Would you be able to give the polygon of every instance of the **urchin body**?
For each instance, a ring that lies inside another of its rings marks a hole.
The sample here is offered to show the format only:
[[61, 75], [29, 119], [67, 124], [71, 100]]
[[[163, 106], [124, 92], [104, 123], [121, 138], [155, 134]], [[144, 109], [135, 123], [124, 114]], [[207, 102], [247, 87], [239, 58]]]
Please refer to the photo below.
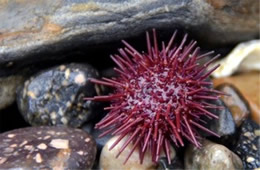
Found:
[[202, 125], [207, 123], [200, 119], [203, 115], [209, 118], [219, 118], [207, 110], [209, 108], [220, 108], [207, 102], [207, 100], [216, 100], [221, 93], [210, 88], [211, 82], [207, 81], [208, 77], [218, 66], [211, 69], [206, 72], [207, 67], [217, 56], [200, 67], [197, 63], [199, 59], [211, 54], [211, 52], [203, 55], [199, 55], [199, 47], [195, 48], [196, 41], [192, 41], [185, 46], [187, 35], [185, 35], [180, 45], [175, 47], [173, 43], [176, 33], [174, 33], [167, 46], [162, 41], [162, 50], [158, 48], [155, 30], [153, 30], [153, 45], [152, 47], [149, 35], [147, 32], [147, 53], [140, 53], [126, 42], [122, 42], [127, 46], [123, 49], [119, 49], [120, 56], [118, 55], [110, 56], [119, 67], [114, 69], [119, 73], [119, 77], [110, 79], [104, 78], [101, 80], [91, 79], [92, 82], [103, 85], [114, 87], [114, 93], [107, 96], [97, 96], [87, 100], [104, 101], [111, 101], [111, 106], [104, 109], [110, 110], [106, 117], [97, 124], [95, 128], [102, 129], [106, 129], [101, 136], [111, 133], [113, 135], [119, 135], [119, 137], [111, 147], [111, 150], [122, 138], [127, 137], [127, 140], [121, 148], [117, 156], [132, 142], [133, 147], [125, 162], [127, 161], [135, 149], [139, 149], [141, 164], [147, 148], [151, 150], [153, 161], [158, 161], [161, 150], [165, 150], [164, 151], [169, 163], [171, 162], [170, 157], [170, 150], [169, 148], [172, 142], [177, 146], [184, 145], [183, 139], [186, 139], [200, 148], [198, 129], [203, 130], [213, 135], [219, 136]]

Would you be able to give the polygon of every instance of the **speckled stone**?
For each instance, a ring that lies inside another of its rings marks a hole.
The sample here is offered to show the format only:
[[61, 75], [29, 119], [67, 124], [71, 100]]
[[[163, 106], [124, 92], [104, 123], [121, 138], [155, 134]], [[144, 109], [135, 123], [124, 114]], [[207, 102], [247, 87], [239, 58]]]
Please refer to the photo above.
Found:
[[[105, 170], [130, 170], [128, 169], [135, 170], [145, 170], [156, 169], [158, 165], [151, 160], [151, 154], [148, 150], [146, 153], [142, 164], [140, 164], [139, 153], [140, 152], [136, 149], [133, 153], [125, 165], [123, 163], [134, 145], [131, 144], [130, 143], [120, 155], [117, 159], [116, 156], [124, 142], [128, 139], [127, 138], [123, 138], [112, 150], [109, 150], [109, 149], [113, 143], [117, 140], [118, 136], [115, 136], [109, 140], [103, 148], [100, 157], [99, 165], [100, 169]], [[171, 156], [170, 154], [171, 159], [174, 159], [176, 153], [173, 147], [170, 147], [171, 151]], [[163, 150], [160, 155], [164, 156]]]
[[19, 109], [26, 121], [33, 125], [58, 125], [60, 124], [72, 127], [80, 127], [84, 122], [88, 121], [95, 112], [98, 107], [99, 103], [91, 101], [84, 101], [83, 98], [89, 96], [101, 95], [101, 87], [89, 81], [89, 78], [98, 78], [98, 73], [92, 66], [85, 64], [76, 64], [74, 63], [66, 65], [62, 65], [43, 71], [27, 80], [18, 92], [17, 101]]
[[0, 134], [0, 169], [7, 169], [11, 168], [18, 169], [90, 169], [94, 163], [96, 152], [96, 146], [95, 142], [91, 136], [83, 131], [78, 129], [73, 129], [65, 127], [51, 127], [43, 126], [41, 127], [32, 127], [19, 129]]
[[244, 121], [244, 122], [241, 126], [241, 130], [239, 138], [237, 143], [235, 147], [234, 148], [234, 152], [239, 155], [242, 160], [244, 168], [247, 169], [255, 169], [260, 168], [260, 126], [256, 123], [253, 121], [249, 119], [248, 119]]
[[243, 121], [247, 118], [250, 113], [250, 109], [248, 103], [236, 87], [230, 84], [225, 83], [227, 84], [221, 84], [215, 88], [223, 92], [224, 92], [230, 96], [221, 96], [221, 98], [227, 107], [228, 107], [232, 114], [234, 120], [237, 126], [240, 126]]
[[217, 144], [207, 140], [203, 140], [205, 141], [202, 141], [202, 147], [199, 149], [192, 145], [189, 146], [185, 152], [184, 160], [185, 168], [185, 169], [189, 169], [196, 170], [194, 169], [207, 170], [220, 170], [220, 169], [224, 170], [228, 170], [243, 169], [243, 165], [241, 159], [235, 154], [227, 148], [225, 146]]

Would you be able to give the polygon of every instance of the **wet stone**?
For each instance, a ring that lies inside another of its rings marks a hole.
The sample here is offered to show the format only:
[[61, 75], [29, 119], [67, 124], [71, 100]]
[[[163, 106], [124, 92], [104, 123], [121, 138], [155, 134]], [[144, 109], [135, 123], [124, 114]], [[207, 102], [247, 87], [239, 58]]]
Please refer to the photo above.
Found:
[[227, 107], [228, 107], [232, 114], [234, 120], [237, 126], [240, 126], [243, 121], [247, 118], [250, 113], [250, 109], [248, 103], [236, 87], [230, 84], [222, 84], [216, 87], [216, 89], [217, 89], [229, 95], [230, 96], [221, 96], [221, 98]]
[[0, 169], [7, 169], [11, 168], [18, 169], [90, 169], [94, 163], [96, 152], [96, 146], [95, 142], [91, 136], [83, 131], [78, 129], [74, 129], [65, 127], [51, 127], [44, 126], [40, 127], [33, 127], [18, 129], [4, 133], [0, 134]]
[[73, 63], [71, 64], [57, 66], [41, 72], [31, 78], [24, 83], [23, 87], [18, 90], [17, 101], [19, 109], [26, 121], [33, 125], [58, 125], [60, 124], [72, 127], [80, 127], [85, 122], [92, 118], [99, 105], [97, 102], [83, 100], [84, 97], [90, 97], [101, 94], [101, 87], [89, 81], [89, 78], [98, 78], [98, 73], [92, 66], [85, 64], [77, 64]]
[[[235, 134], [236, 129], [235, 127], [235, 123], [231, 113], [229, 109], [224, 103], [223, 101], [219, 99], [220, 100], [215, 101], [212, 104], [223, 107], [223, 109], [209, 109], [210, 112], [218, 116], [220, 118], [218, 119], [209, 119], [205, 117], [203, 118], [207, 123], [205, 126], [212, 131], [216, 133], [220, 136], [223, 137]], [[210, 134], [203, 132], [202, 131], [202, 135], [207, 136]]]
[[[126, 170], [133, 169], [140, 170], [138, 169], [146, 170], [155, 169], [159, 166], [151, 160], [152, 158], [151, 153], [148, 149], [145, 154], [142, 165], [140, 163], [139, 152], [136, 148], [133, 153], [126, 163], [124, 164], [123, 164], [129, 153], [132, 150], [133, 144], [130, 143], [120, 155], [117, 159], [116, 156], [118, 153], [123, 144], [127, 141], [127, 137], [123, 138], [112, 150], [109, 150], [109, 149], [117, 139], [118, 137], [117, 135], [109, 140], [103, 148], [100, 156], [99, 165], [100, 169], [107, 170]], [[176, 153], [173, 147], [170, 147], [170, 158], [173, 160], [176, 155]], [[159, 157], [163, 157], [165, 156], [163, 152], [163, 150], [160, 155], [162, 155]]]
[[245, 169], [255, 169], [260, 168], [260, 152], [259, 154], [260, 148], [260, 126], [256, 123], [253, 121], [249, 119], [246, 119], [241, 126], [241, 130], [237, 144], [235, 146], [233, 151], [237, 154], [239, 155], [242, 160], [244, 168]]
[[181, 27], [187, 29], [195, 35], [197, 40], [205, 41], [207, 44], [232, 44], [257, 37], [259, 30], [259, 21], [258, 16], [259, 6], [257, 0], [253, 1], [243, 0], [236, 2], [225, 0], [217, 1], [219, 0], [177, 0], [173, 2], [169, 0], [140, 1], [124, 0], [83, 0], [52, 1], [54, 0], [35, 1], [28, 0], [24, 1], [0, 1], [0, 18], [1, 22], [0, 29], [0, 76], [3, 70], [10, 73], [9, 63], [13, 63], [13, 66], [21, 65], [25, 66], [34, 63], [39, 63], [43, 60], [56, 60], [62, 56], [53, 57], [53, 55], [61, 52], [65, 53], [80, 46], [84, 49], [89, 45], [118, 41], [125, 38], [135, 36], [151, 28], [164, 28], [172, 31], [177, 27]]
[[184, 169], [184, 165], [183, 164], [178, 157], [176, 157], [172, 160], [171, 164], [169, 164], [166, 157], [163, 157], [159, 159], [159, 168], [158, 166], [157, 170], [177, 170]]
[[207, 140], [203, 140], [205, 141], [202, 141], [202, 147], [199, 149], [192, 145], [189, 146], [185, 152], [184, 160], [185, 168], [186, 169], [191, 169], [212, 170], [216, 170], [223, 169], [228, 170], [243, 169], [243, 167], [241, 159], [234, 153], [224, 146], [222, 145], [217, 144]]
[[25, 78], [23, 75], [13, 75], [11, 76], [5, 77], [1, 77], [0, 80], [0, 110], [3, 109], [4, 109], [13, 103], [14, 103], [16, 96], [16, 88], [23, 83], [23, 82]]

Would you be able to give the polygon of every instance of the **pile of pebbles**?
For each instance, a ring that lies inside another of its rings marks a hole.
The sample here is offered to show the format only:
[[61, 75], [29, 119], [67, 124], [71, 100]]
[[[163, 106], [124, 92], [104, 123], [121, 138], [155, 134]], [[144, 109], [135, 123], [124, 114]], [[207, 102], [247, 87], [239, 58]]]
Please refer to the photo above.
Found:
[[[122, 47], [119, 40], [126, 39], [141, 51], [146, 49], [144, 31], [155, 27], [161, 33], [159, 39], [168, 41], [169, 37], [175, 29], [179, 29], [180, 38], [183, 32], [189, 32], [191, 37], [195, 38], [204, 50], [215, 50], [224, 56], [230, 52], [233, 46], [241, 42], [257, 38], [259, 30], [259, 25], [257, 9], [258, 3], [241, 0], [237, 3], [212, 0], [192, 1], [179, 0], [174, 3], [168, 0], [140, 1], [121, 0], [105, 1], [101, 0], [93, 1], [77, 1], [73, 0], [64, 2], [47, 0], [33, 3], [29, 1], [12, 1], [0, 2], [0, 71], [0, 169], [102, 169], [106, 170], [123, 169], [155, 169], [159, 170], [178, 169], [260, 169], [260, 121], [254, 119], [259, 118], [260, 106], [252, 107], [252, 100], [231, 81], [218, 83], [214, 88], [229, 94], [216, 101], [216, 105], [223, 106], [223, 110], [212, 109], [211, 112], [219, 116], [219, 120], [207, 120], [209, 129], [219, 134], [220, 139], [201, 132], [203, 139], [201, 139], [202, 147], [199, 149], [185, 141], [185, 147], [179, 148], [172, 146], [170, 156], [172, 164], [168, 164], [167, 160], [162, 153], [157, 164], [151, 161], [151, 153], [146, 153], [143, 164], [139, 164], [139, 154], [136, 149], [127, 163], [123, 164], [126, 156], [133, 146], [129, 144], [119, 158], [115, 158], [122, 141], [112, 150], [108, 149], [118, 136], [107, 135], [101, 138], [97, 137], [103, 132], [94, 128], [95, 124], [108, 113], [102, 109], [109, 103], [95, 102], [83, 98], [110, 93], [111, 89], [90, 82], [90, 78], [112, 77], [117, 76], [113, 70], [114, 63], [110, 60], [109, 55], [115, 53], [117, 49]], [[181, 41], [177, 36], [176, 41]]]
[[[258, 150], [259, 150], [260, 131], [259, 124], [250, 119], [248, 115], [252, 114], [246, 100], [236, 87], [230, 84], [221, 84], [215, 88], [230, 95], [224, 96], [215, 103], [225, 108], [220, 111], [216, 109], [210, 111], [215, 114], [219, 115], [219, 119], [211, 122], [208, 128], [217, 133], [222, 137], [216, 138], [203, 133], [202, 147], [199, 149], [187, 143], [184, 148], [171, 148], [172, 152], [171, 158], [173, 163], [170, 166], [162, 153], [158, 165], [151, 161], [151, 154], [147, 153], [143, 164], [139, 164], [139, 156], [138, 151], [134, 151], [133, 155], [125, 165], [123, 163], [128, 150], [131, 150], [132, 145], [129, 145], [118, 159], [114, 158], [120, 146], [120, 142], [114, 150], [109, 151], [109, 147], [117, 137], [107, 136], [98, 139], [98, 136], [101, 132], [94, 128], [94, 124], [101, 119], [106, 113], [102, 110], [104, 105], [90, 101], [84, 101], [84, 97], [105, 94], [108, 90], [101, 86], [96, 85], [90, 82], [88, 78], [99, 78], [100, 74], [95, 68], [87, 64], [72, 63], [60, 65], [43, 70], [25, 80], [22, 85], [17, 88], [17, 97], [16, 101], [20, 112], [25, 122], [30, 126], [9, 131], [0, 134], [0, 168], [20, 168], [25, 169], [30, 167], [51, 168], [88, 169], [92, 168], [111, 169], [126, 169], [130, 168], [143, 169], [176, 169], [180, 168], [191, 169], [254, 169], [260, 166]], [[108, 76], [111, 71], [107, 69], [106, 73]]]

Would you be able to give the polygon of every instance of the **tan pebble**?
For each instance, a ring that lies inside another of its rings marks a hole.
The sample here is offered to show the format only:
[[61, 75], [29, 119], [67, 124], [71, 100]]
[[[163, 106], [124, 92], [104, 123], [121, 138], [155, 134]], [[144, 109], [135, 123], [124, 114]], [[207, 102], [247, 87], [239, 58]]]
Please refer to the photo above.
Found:
[[55, 120], [57, 118], [56, 111], [55, 113], [54, 111], [50, 113], [50, 115], [51, 119]]
[[245, 136], [249, 138], [253, 135], [252, 134], [251, 132], [248, 132], [244, 133], [244, 137]]
[[90, 138], [86, 138], [85, 141], [85, 142], [89, 142], [90, 140]]
[[65, 72], [65, 78], [68, 79], [70, 75], [70, 69], [66, 69]]
[[11, 145], [9, 146], [13, 148], [17, 147], [17, 144], [13, 144]]
[[66, 125], [68, 124], [68, 120], [64, 117], [62, 117], [61, 120], [62, 123]]
[[31, 151], [35, 148], [31, 145], [25, 145], [24, 148], [26, 150], [30, 150]]
[[42, 163], [43, 160], [40, 154], [41, 153], [37, 153], [35, 157], [36, 162], [38, 163]]
[[253, 144], [252, 143], [252, 148], [255, 150], [257, 150], [257, 147]]
[[77, 152], [79, 155], [83, 155], [85, 153], [83, 151], [79, 151]]
[[16, 136], [15, 134], [8, 134], [7, 138], [8, 136], [8, 138], [12, 138]]
[[18, 146], [21, 147], [28, 143], [28, 141], [24, 140], [26, 141], [24, 141]]
[[50, 143], [49, 145], [55, 148], [60, 149], [68, 149], [69, 147], [69, 141], [64, 139], [53, 139]]
[[37, 148], [43, 150], [45, 150], [47, 147], [47, 145], [43, 143], [42, 143], [38, 145]]
[[47, 133], [51, 135], [55, 135], [55, 131], [47, 131]]
[[45, 140], [46, 140], [50, 138], [51, 136], [48, 135], [43, 138]]
[[38, 135], [42, 134], [42, 131], [38, 131], [37, 133]]
[[247, 160], [246, 161], [250, 163], [251, 162], [255, 161], [256, 160], [252, 157], [247, 157]]
[[83, 85], [81, 84], [85, 84], [86, 80], [85, 75], [81, 73], [77, 75], [74, 80], [76, 84]]
[[34, 92], [30, 91], [29, 92], [28, 90], [27, 95], [33, 99], [36, 99], [36, 96]]
[[73, 105], [72, 104], [69, 100], [66, 104], [66, 107], [69, 108]]
[[66, 67], [65, 65], [62, 65], [59, 67], [60, 71], [64, 71]]
[[254, 132], [256, 136], [260, 136], [260, 130], [255, 130]]
[[4, 163], [5, 161], [6, 163], [7, 158], [3, 157], [0, 157], [0, 165]]

